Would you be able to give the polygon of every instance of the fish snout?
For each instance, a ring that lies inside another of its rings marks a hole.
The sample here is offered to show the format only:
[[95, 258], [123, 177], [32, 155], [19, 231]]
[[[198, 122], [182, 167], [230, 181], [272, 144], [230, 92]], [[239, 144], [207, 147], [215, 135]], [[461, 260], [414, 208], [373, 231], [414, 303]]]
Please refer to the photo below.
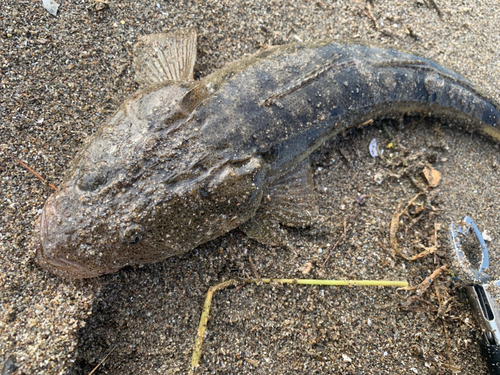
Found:
[[38, 240], [36, 258], [39, 265], [50, 272], [63, 277], [70, 278], [87, 278], [99, 276], [104, 272], [94, 269], [83, 263], [75, 256], [77, 252], [75, 246], [75, 234], [78, 230], [77, 226], [72, 222], [69, 202], [63, 197], [52, 195], [47, 201], [39, 218], [36, 223], [39, 238]]

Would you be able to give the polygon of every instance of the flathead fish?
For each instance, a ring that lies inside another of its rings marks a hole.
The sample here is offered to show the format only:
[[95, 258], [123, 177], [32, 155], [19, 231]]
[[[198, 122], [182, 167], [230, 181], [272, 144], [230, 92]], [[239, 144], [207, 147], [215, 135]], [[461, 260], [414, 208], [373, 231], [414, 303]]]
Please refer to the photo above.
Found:
[[72, 163], [57, 192], [48, 198], [37, 224], [40, 245], [37, 251], [37, 261], [46, 269], [64, 277], [87, 278], [113, 272], [127, 265], [152, 262], [183, 253], [238, 227], [259, 242], [282, 244], [285, 235], [280, 226], [306, 226], [312, 222], [317, 212], [311, 187], [308, 156], [327, 140], [350, 128], [360, 126], [372, 119], [424, 114], [448, 119], [498, 139], [499, 107], [459, 75], [429, 60], [396, 50], [328, 41], [272, 47], [233, 63], [198, 81], [193, 81], [193, 68], [196, 57], [196, 33], [189, 31], [143, 37], [136, 46], [134, 63], [141, 90], [126, 101], [103, 127], [90, 137]]

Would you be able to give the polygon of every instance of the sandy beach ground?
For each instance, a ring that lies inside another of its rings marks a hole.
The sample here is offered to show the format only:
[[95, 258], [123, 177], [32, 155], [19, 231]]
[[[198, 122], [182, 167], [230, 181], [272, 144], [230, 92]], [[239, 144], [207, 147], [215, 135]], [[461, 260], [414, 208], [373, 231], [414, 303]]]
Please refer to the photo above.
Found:
[[[397, 1], [198, 1], [60, 0], [57, 16], [50, 15], [38, 0], [3, 0], [0, 4], [0, 368], [20, 374], [87, 374], [113, 349], [96, 374], [187, 374], [206, 290], [211, 286], [233, 278], [262, 277], [405, 280], [415, 286], [441, 266], [450, 264], [447, 226], [469, 213], [481, 228], [489, 230], [493, 277], [500, 277], [500, 215], [500, 154], [498, 146], [488, 140], [451, 128], [451, 124], [427, 119], [404, 119], [400, 122], [379, 123], [330, 143], [312, 157], [319, 209], [325, 219], [312, 228], [289, 230], [289, 246], [282, 248], [259, 245], [237, 230], [181, 256], [143, 267], [128, 267], [115, 274], [86, 281], [66, 281], [39, 268], [34, 260], [32, 226], [51, 191], [48, 183], [58, 186], [68, 165], [83, 142], [137, 89], [132, 68], [132, 47], [139, 35], [195, 27], [198, 33], [198, 58], [194, 76], [202, 77], [231, 62], [267, 46], [328, 38], [353, 39], [406, 50], [430, 58], [462, 74], [495, 100], [500, 102], [500, 5], [497, 0], [477, 1], [425, 0]], [[449, 273], [443, 273], [419, 299], [406, 306], [410, 292], [378, 287], [318, 287], [255, 285], [226, 289], [216, 294], [205, 341], [199, 374], [430, 374], [488, 374], [476, 343], [477, 329], [466, 300]], [[388, 175], [402, 172], [401, 166], [385, 164], [369, 155], [367, 146], [374, 137], [384, 148], [396, 139], [399, 148], [385, 151], [399, 157], [419, 155], [412, 163], [429, 162], [443, 175], [438, 188], [428, 190], [421, 218], [416, 205], [402, 218], [398, 238], [400, 248], [411, 257], [423, 246], [438, 245], [436, 253], [413, 262], [390, 254], [389, 225], [399, 203], [407, 203], [420, 191], [412, 176], [425, 185], [418, 170], [396, 177]], [[13, 159], [18, 158], [47, 179], [44, 184]], [[380, 184], [374, 180], [377, 173], [384, 178]]]

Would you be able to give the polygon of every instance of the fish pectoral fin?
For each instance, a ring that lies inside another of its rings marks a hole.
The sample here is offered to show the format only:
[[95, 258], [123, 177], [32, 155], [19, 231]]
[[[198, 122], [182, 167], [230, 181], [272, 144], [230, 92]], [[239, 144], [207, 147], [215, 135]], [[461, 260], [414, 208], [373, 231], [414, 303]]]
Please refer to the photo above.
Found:
[[193, 72], [196, 59], [196, 41], [197, 35], [195, 29], [191, 29], [168, 33], [153, 34], [140, 37], [138, 42], [134, 47], [134, 59], [133, 64], [136, 74], [135, 78], [137, 83], [144, 87], [157, 83], [168, 81], [193, 81]]
[[303, 227], [311, 225], [318, 214], [315, 195], [312, 189], [314, 185], [309, 161], [307, 158], [297, 166], [282, 177], [271, 184], [264, 193], [261, 206], [265, 210], [272, 212], [277, 221], [287, 226], [296, 227]]
[[283, 245], [286, 241], [286, 232], [279, 224], [291, 227], [305, 227], [311, 225], [318, 215], [318, 211], [314, 194], [312, 176], [310, 169], [309, 161], [305, 160], [297, 167], [270, 185], [264, 193], [261, 204], [253, 218], [240, 227], [249, 237], [262, 243], [276, 245]]

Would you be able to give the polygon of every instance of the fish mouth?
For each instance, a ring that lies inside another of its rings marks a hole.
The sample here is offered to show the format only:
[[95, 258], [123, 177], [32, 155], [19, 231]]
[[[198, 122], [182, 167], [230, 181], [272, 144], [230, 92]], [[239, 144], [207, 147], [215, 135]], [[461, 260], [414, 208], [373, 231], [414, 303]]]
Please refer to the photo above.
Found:
[[93, 272], [75, 262], [65, 259], [57, 259], [50, 257], [45, 256], [43, 249], [43, 244], [37, 250], [36, 260], [39, 265], [46, 270], [52, 273], [65, 278], [76, 279], [90, 278], [99, 276], [103, 274], [103, 272]]
[[50, 220], [47, 219], [47, 215], [53, 215], [53, 208], [49, 205], [46, 204], [40, 217], [35, 224], [36, 229], [39, 231], [39, 238], [37, 242], [36, 257], [37, 263], [43, 268], [52, 273], [65, 278], [76, 279], [90, 278], [99, 276], [105, 273], [113, 272], [104, 270], [90, 269], [74, 261], [58, 256], [54, 256], [51, 254], [57, 254], [57, 244], [53, 241], [51, 241], [49, 232]]

